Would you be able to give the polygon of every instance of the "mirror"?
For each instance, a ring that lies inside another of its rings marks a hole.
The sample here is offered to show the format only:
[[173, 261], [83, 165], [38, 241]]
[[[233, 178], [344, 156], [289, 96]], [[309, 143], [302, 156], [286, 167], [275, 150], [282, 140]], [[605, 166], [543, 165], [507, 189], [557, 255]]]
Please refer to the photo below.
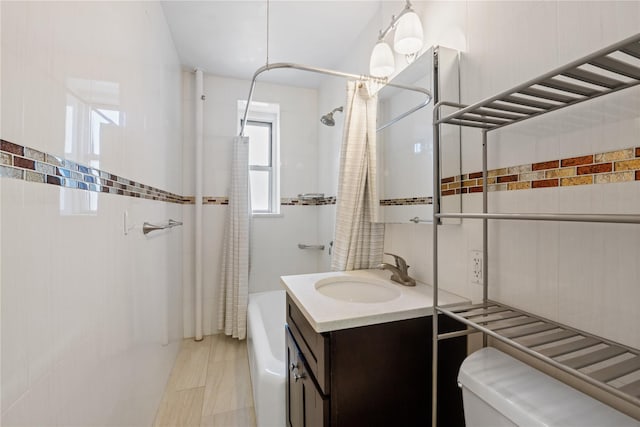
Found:
[[[434, 98], [428, 105], [401, 119], [377, 133], [377, 155], [378, 187], [380, 202], [379, 221], [386, 223], [406, 223], [418, 217], [418, 222], [433, 222], [433, 107], [440, 99], [459, 103], [458, 51], [442, 47], [432, 47], [391, 80], [395, 83], [425, 87], [433, 94]], [[386, 86], [378, 92], [378, 112], [377, 123], [382, 124], [423, 102], [425, 94]], [[443, 126], [441, 130], [441, 149], [444, 162], [441, 166], [441, 177], [451, 177], [460, 174], [460, 129], [453, 126]], [[461, 212], [461, 195], [445, 197], [441, 200], [443, 212]]]

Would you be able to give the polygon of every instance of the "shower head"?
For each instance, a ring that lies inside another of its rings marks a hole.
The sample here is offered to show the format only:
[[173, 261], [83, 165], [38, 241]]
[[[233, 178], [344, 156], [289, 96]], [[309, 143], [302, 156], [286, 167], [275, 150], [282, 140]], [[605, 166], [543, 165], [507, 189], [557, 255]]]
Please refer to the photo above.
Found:
[[331, 112], [321, 117], [321, 123], [327, 126], [333, 126], [335, 125], [335, 121], [333, 117], [333, 113]]
[[330, 112], [321, 117], [320, 122], [327, 126], [333, 126], [335, 125], [335, 121], [332, 115], [336, 112], [341, 112], [343, 111], [343, 107], [341, 106], [334, 109]]

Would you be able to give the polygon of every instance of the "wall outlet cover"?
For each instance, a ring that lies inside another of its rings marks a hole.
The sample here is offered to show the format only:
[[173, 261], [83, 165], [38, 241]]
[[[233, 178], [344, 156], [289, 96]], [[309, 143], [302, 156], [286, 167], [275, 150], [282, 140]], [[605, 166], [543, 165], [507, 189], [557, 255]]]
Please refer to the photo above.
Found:
[[469, 265], [470, 277], [470, 282], [473, 284], [483, 285], [483, 255], [482, 251], [472, 250], [470, 253]]

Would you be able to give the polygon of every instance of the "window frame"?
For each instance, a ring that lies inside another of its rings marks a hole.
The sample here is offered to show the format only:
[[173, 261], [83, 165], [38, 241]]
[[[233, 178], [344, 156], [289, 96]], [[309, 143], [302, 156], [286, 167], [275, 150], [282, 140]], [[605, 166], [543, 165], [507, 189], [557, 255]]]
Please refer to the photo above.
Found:
[[[256, 217], [281, 216], [280, 207], [280, 178], [279, 174], [280, 158], [280, 143], [279, 134], [280, 110], [278, 104], [259, 102], [252, 102], [247, 117], [247, 124], [265, 125], [270, 127], [270, 166], [253, 165], [249, 165], [249, 172], [254, 171], [265, 171], [269, 172], [269, 206], [268, 210], [255, 210], [252, 205], [252, 215]], [[246, 104], [246, 101], [238, 101], [238, 134], [242, 127], [242, 121]]]

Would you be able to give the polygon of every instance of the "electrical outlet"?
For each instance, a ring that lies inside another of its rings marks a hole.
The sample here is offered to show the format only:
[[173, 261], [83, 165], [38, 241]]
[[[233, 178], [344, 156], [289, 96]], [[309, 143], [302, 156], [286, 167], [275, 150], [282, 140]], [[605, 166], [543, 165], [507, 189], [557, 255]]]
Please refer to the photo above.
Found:
[[474, 251], [470, 251], [470, 282], [473, 284], [483, 285], [483, 255], [482, 251], [472, 250]]

